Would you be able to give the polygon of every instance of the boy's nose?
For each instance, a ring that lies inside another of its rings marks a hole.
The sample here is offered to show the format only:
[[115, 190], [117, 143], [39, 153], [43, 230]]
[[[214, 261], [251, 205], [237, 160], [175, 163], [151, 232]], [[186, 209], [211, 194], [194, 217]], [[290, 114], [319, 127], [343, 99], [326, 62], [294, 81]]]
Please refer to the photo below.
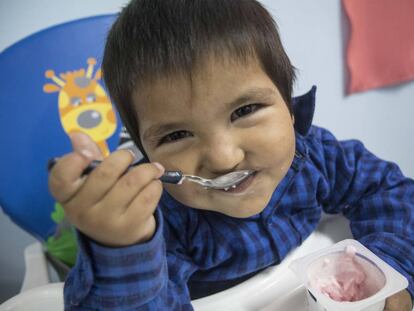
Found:
[[243, 161], [245, 154], [243, 150], [236, 140], [229, 137], [225, 135], [215, 135], [212, 137], [210, 137], [209, 141], [204, 144], [202, 151], [202, 162], [204, 167], [211, 172], [218, 174], [222, 174], [227, 173], [233, 170]]

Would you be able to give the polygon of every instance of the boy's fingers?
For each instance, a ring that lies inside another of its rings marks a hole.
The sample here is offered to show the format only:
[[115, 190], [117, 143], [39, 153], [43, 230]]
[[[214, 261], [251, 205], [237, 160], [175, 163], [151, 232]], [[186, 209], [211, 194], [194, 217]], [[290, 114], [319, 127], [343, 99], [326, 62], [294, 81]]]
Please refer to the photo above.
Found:
[[162, 194], [162, 185], [161, 181], [157, 180], [153, 180], [145, 186], [145, 187], [134, 199], [129, 205], [127, 209], [123, 213], [121, 218], [127, 228], [128, 227], [130, 228], [127, 230], [139, 230], [139, 228], [136, 228], [136, 223], [145, 223], [145, 220], [152, 216], [157, 206]]
[[403, 291], [397, 293], [392, 296], [387, 298], [386, 303], [384, 310], [385, 311], [411, 311], [413, 306], [412, 307], [412, 302], [411, 297], [408, 291], [407, 290], [403, 290]]
[[[164, 168], [160, 165], [152, 163], [145, 163], [147, 164], [142, 164], [132, 169], [120, 178], [113, 187], [106, 195], [104, 199], [108, 207], [111, 208], [114, 206], [124, 207], [119, 212], [123, 214], [132, 201], [135, 200], [137, 196], [146, 196], [146, 189], [147, 185], [157, 180], [164, 172]], [[146, 209], [145, 203], [141, 208]]]
[[92, 158], [88, 158], [76, 152], [74, 152], [64, 156], [59, 159], [50, 172], [49, 179], [49, 189], [51, 193], [57, 201], [63, 203], [69, 200], [74, 195], [75, 195], [82, 185], [85, 179], [81, 177], [83, 171], [92, 160]]
[[72, 206], [76, 207], [77, 205], [88, 206], [92, 206], [101, 200], [114, 185], [127, 169], [134, 159], [133, 155], [127, 150], [120, 150], [113, 153], [109, 156], [92, 171], [89, 175], [82, 187], [77, 194], [75, 198], [69, 202], [71, 207]]
[[64, 203], [69, 200], [75, 195], [82, 185], [85, 179], [81, 176], [83, 171], [92, 160], [97, 159], [103, 159], [102, 155], [99, 149], [93, 140], [87, 135], [81, 132], [74, 132], [69, 135], [74, 152], [71, 153], [59, 159], [51, 171], [49, 181], [49, 187], [52, 194], [59, 202]]
[[74, 151], [79, 153], [87, 157], [88, 158], [92, 158], [96, 160], [103, 160], [103, 156], [100, 150], [97, 145], [87, 134], [80, 132], [74, 132], [69, 134], [69, 135], [72, 145]]

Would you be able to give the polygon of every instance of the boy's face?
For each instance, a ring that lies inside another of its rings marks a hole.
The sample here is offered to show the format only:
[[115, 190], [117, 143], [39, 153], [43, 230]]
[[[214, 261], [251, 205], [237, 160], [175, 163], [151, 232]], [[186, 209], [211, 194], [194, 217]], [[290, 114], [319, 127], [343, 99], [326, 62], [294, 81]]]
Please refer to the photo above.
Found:
[[205, 62], [191, 77], [180, 75], [165, 77], [137, 90], [133, 96], [138, 115], [140, 138], [150, 160], [159, 162], [168, 170], [181, 170], [184, 174], [196, 175], [206, 178], [213, 178], [237, 170], [253, 170], [257, 172], [233, 191], [206, 189], [193, 183], [185, 182], [181, 185], [165, 185], [166, 190], [177, 200], [186, 205], [199, 209], [219, 212], [233, 217], [244, 218], [260, 213], [267, 205], [275, 188], [288, 171], [294, 157], [295, 145], [293, 122], [287, 107], [277, 88], [255, 60], [245, 63], [216, 61], [212, 59]]

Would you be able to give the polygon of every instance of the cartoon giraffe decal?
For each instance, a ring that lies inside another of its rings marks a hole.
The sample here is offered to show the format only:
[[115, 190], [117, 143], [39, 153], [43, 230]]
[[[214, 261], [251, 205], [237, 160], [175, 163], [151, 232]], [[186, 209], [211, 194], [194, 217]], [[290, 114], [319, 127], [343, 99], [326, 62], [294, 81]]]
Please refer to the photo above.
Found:
[[101, 78], [101, 69], [97, 70], [93, 78], [92, 78], [94, 66], [96, 63], [96, 59], [90, 57], [87, 61], [88, 67], [86, 71], [83, 69], [61, 73], [60, 78], [56, 76], [53, 70], [47, 70], [44, 75], [56, 84], [45, 84], [43, 88], [44, 92], [48, 93], [59, 92], [58, 103], [60, 119], [64, 131], [68, 134], [75, 132], [83, 132], [90, 136], [97, 144], [105, 158], [109, 154], [109, 150], [106, 140], [115, 132], [117, 124], [116, 116], [111, 103], [105, 91], [98, 82]]

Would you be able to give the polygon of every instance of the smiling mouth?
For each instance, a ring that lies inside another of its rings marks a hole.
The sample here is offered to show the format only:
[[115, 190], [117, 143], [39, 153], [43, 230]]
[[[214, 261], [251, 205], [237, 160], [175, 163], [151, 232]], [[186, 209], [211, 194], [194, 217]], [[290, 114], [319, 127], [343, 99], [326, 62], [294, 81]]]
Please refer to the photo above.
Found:
[[227, 188], [223, 189], [218, 189], [216, 190], [225, 193], [230, 193], [228, 194], [235, 193], [240, 193], [244, 191], [251, 185], [257, 174], [257, 171], [255, 171], [247, 177], [237, 184]]

